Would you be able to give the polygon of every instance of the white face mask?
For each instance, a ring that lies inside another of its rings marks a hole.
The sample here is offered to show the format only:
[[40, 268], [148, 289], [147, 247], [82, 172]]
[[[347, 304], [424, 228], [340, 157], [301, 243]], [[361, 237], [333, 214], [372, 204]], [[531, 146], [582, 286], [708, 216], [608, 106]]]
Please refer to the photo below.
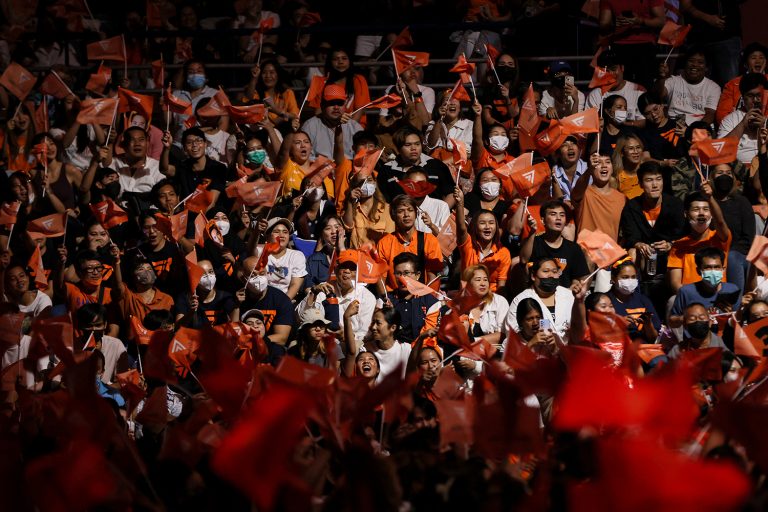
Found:
[[199, 283], [199, 287], [206, 292], [210, 292], [215, 286], [216, 282], [216, 278], [215, 274], [204, 274], [201, 278]]
[[500, 190], [500, 182], [487, 182], [480, 185], [480, 190], [483, 195], [487, 198], [492, 199], [498, 197]]
[[268, 283], [267, 277], [264, 274], [259, 276], [254, 276], [250, 278], [247, 284], [247, 288], [254, 294], [261, 294], [267, 289]]
[[215, 223], [217, 227], [221, 233], [222, 237], [228, 234], [230, 229], [230, 222], [226, 220], [217, 220]]
[[613, 118], [617, 123], [622, 124], [627, 120], [627, 114], [628, 114], [626, 110], [615, 110], [613, 114]]
[[617, 289], [626, 294], [630, 294], [634, 292], [637, 288], [639, 283], [638, 279], [634, 278], [630, 278], [628, 279], [619, 279], [616, 284]]
[[361, 192], [364, 197], [370, 197], [374, 194], [376, 189], [376, 184], [371, 181], [367, 181], [360, 187], [361, 191]]
[[695, 232], [700, 234], [705, 232], [709, 227], [711, 223], [711, 219], [710, 217], [704, 224], [700, 224], [697, 220], [689, 220], [689, 222], [692, 228]]
[[501, 135], [497, 135], [489, 137], [489, 144], [490, 148], [496, 151], [504, 151], [508, 147], [509, 141], [508, 137]]
[[311, 187], [306, 190], [305, 195], [308, 201], [313, 202], [321, 200], [322, 196], [323, 196], [323, 192], [322, 188], [318, 187]]

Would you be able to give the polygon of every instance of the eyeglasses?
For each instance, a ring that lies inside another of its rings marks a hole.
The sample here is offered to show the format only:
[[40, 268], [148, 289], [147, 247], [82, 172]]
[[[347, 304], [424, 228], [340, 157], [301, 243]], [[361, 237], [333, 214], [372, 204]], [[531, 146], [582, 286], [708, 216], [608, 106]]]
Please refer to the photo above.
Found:
[[407, 276], [405, 277], [416, 275], [418, 274], [418, 272], [408, 271], [396, 271], [395, 270], [394, 275], [399, 277], [402, 276]]
[[196, 138], [194, 139], [188, 139], [185, 141], [185, 145], [190, 146], [197, 146], [204, 145], [206, 141], [204, 139]]
[[99, 266], [94, 266], [83, 268], [80, 270], [85, 274], [95, 274], [102, 273], [104, 269], [105, 268], [101, 265], [97, 265]]

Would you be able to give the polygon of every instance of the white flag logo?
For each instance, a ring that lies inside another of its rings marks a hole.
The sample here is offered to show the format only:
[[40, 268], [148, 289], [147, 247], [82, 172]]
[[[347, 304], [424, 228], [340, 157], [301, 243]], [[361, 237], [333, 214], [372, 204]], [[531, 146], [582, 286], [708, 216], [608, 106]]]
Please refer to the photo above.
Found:
[[535, 171], [533, 170], [528, 171], [530, 172], [523, 173], [523, 177], [528, 181], [533, 184], [535, 181]]
[[580, 127], [583, 126], [584, 121], [585, 117], [584, 116], [580, 116], [576, 118], [572, 120], [571, 119], [571, 123], [575, 125]]
[[613, 249], [614, 247], [611, 243], [607, 242], [605, 242], [603, 246], [602, 245], [601, 250], [608, 249]]
[[185, 346], [180, 342], [176, 339], [173, 339], [173, 344], [171, 348], [171, 353], [182, 352], [186, 351], [187, 350]]
[[543, 143], [549, 143], [550, 141], [549, 135], [546, 133], [542, 136], [541, 141]]
[[371, 273], [373, 269], [373, 265], [370, 261], [366, 261], [366, 265], [368, 269], [368, 272]]
[[719, 141], [717, 142], [713, 142], [711, 143], [712, 147], [716, 150], [718, 154], [721, 152], [725, 144], [725, 141]]
[[42, 222], [42, 224], [45, 229], [49, 229], [51, 228], [53, 224], [53, 220], [51, 219], [50, 219]]

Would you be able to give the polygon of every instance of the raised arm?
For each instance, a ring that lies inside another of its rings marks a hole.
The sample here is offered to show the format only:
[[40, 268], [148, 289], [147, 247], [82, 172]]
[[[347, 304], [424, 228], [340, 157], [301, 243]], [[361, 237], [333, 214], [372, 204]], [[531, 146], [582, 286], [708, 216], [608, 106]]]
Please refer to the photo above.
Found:
[[707, 197], [714, 226], [717, 236], [721, 241], [726, 242], [731, 236], [731, 232], [725, 220], [719, 205], [713, 195], [712, 186], [708, 181], [702, 184], [701, 192]]
[[161, 173], [168, 177], [174, 177], [176, 173], [176, 169], [174, 165], [170, 164], [170, 150], [173, 140], [171, 133], [167, 131], [163, 133], [162, 142], [163, 148], [160, 160], [159, 169]]
[[464, 204], [464, 195], [459, 186], [454, 188], [454, 196], [456, 203], [456, 229], [457, 245], [461, 245], [465, 243], [468, 237], [468, 231], [466, 226]]

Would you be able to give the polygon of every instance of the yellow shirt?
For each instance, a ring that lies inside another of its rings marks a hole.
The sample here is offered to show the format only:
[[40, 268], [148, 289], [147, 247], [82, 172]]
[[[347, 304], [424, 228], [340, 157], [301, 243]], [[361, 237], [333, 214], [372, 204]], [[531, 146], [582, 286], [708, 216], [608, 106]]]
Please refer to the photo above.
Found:
[[364, 213], [360, 205], [356, 205], [356, 210], [354, 218], [354, 224], [350, 238], [350, 247], [355, 249], [359, 248], [368, 242], [375, 244], [387, 234], [395, 231], [395, 225], [390, 214], [389, 204], [381, 202], [378, 206], [378, 221], [375, 221], [369, 216]]
[[[283, 182], [283, 196], [290, 196], [294, 190], [298, 192], [301, 190], [301, 184], [306, 175], [304, 171], [299, 164], [290, 159], [289, 159], [281, 170], [280, 178]], [[334, 197], [334, 184], [330, 177], [326, 177], [323, 182], [329, 199]]]

